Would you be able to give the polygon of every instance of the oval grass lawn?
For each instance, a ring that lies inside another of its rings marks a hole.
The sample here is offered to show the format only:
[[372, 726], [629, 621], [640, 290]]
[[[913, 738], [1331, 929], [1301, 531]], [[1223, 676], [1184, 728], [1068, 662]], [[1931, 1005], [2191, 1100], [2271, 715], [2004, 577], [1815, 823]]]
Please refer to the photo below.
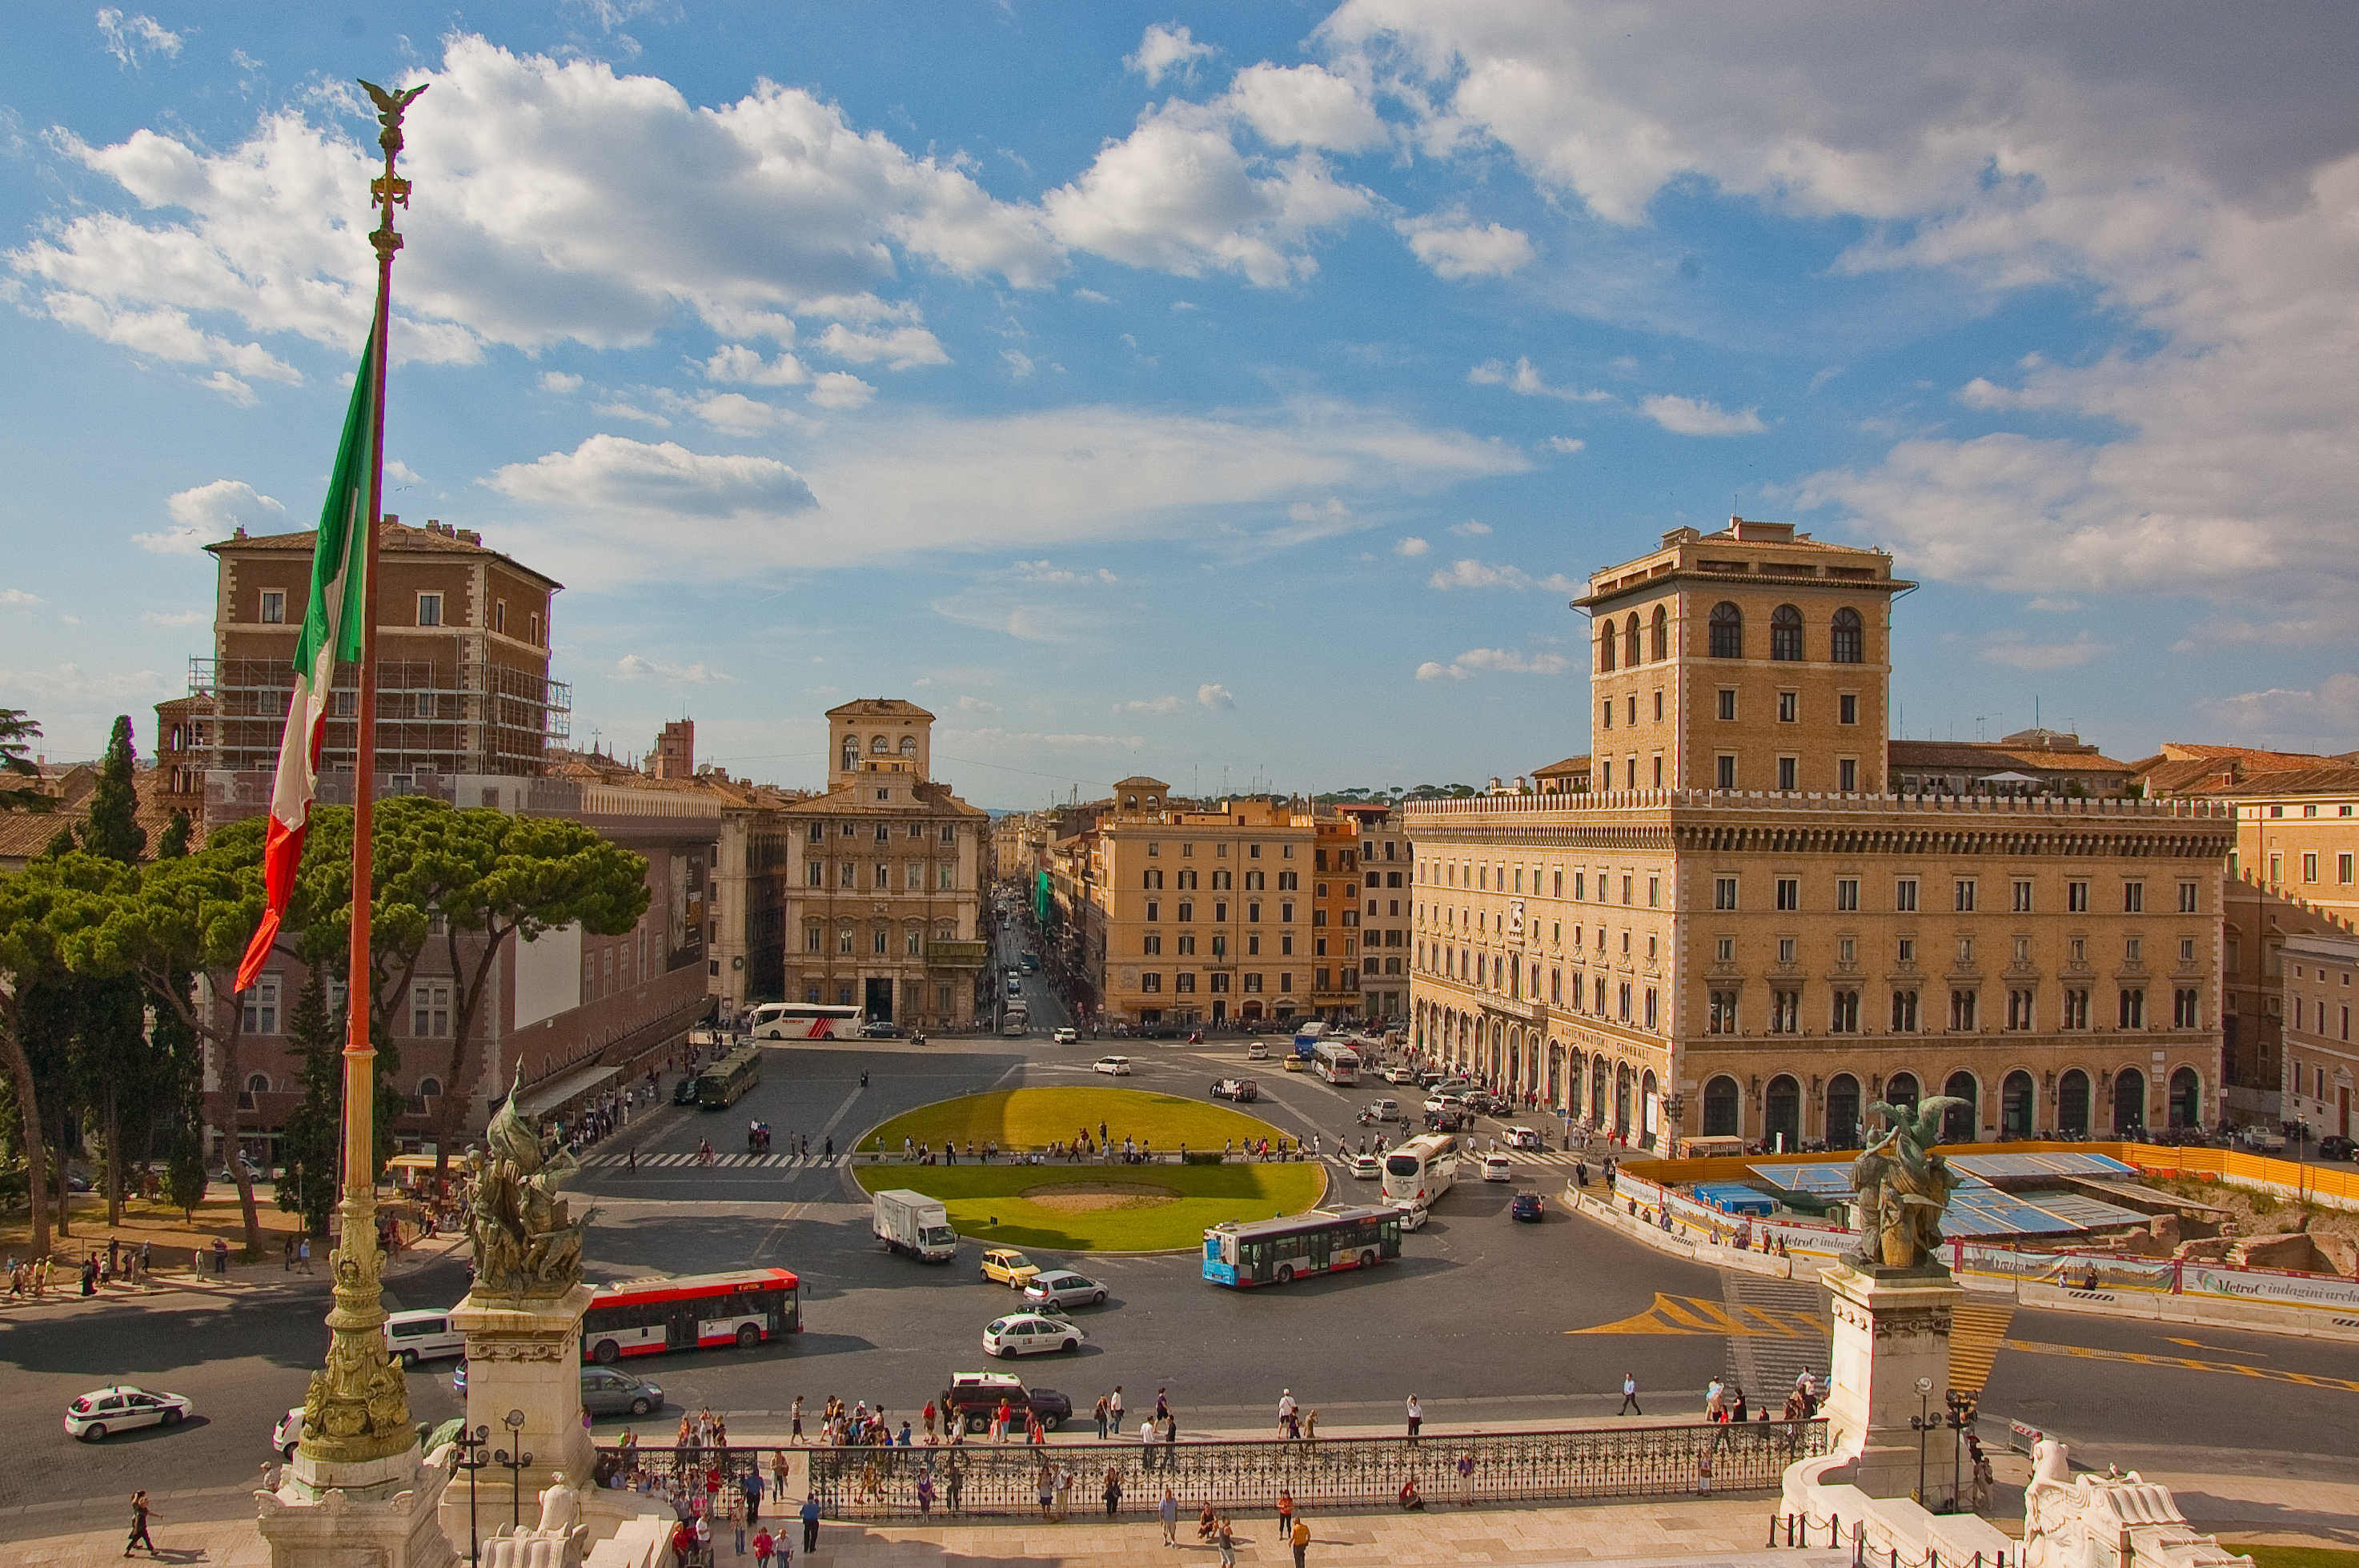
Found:
[[1078, 1129], [1096, 1139], [1101, 1120], [1116, 1149], [1126, 1136], [1161, 1151], [1201, 1150], [1280, 1136], [1278, 1129], [1234, 1109], [1148, 1092], [1092, 1085], [1006, 1090], [942, 1101], [892, 1119], [859, 1143], [861, 1151], [898, 1150], [904, 1138], [938, 1149], [945, 1141], [998, 1144], [1002, 1157], [989, 1165], [961, 1159], [957, 1165], [880, 1164], [856, 1166], [854, 1173], [864, 1189], [908, 1188], [941, 1200], [961, 1236], [988, 1245], [1069, 1251], [1195, 1250], [1205, 1229], [1223, 1221], [1266, 1218], [1299, 1212], [1318, 1202], [1327, 1185], [1324, 1167], [1309, 1161], [1130, 1165], [1056, 1160], [1045, 1165], [1004, 1164], [1008, 1154], [1072, 1140]]

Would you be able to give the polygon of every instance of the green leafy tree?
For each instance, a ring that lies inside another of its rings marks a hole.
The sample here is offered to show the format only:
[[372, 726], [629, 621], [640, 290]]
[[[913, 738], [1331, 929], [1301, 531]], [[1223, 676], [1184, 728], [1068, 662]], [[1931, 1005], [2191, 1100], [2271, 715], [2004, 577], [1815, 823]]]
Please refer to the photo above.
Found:
[[329, 1011], [322, 965], [311, 968], [291, 1010], [288, 1038], [299, 1055], [303, 1100], [281, 1125], [279, 1147], [286, 1171], [277, 1189], [280, 1209], [299, 1215], [308, 1234], [325, 1235], [330, 1213], [337, 1198], [342, 1089], [342, 1063], [336, 1021]]
[[0, 811], [46, 812], [54, 810], [57, 799], [39, 785], [39, 769], [28, 754], [31, 742], [42, 735], [41, 727], [22, 710], [0, 707]]
[[175, 1134], [168, 1155], [164, 1187], [169, 1203], [184, 1210], [184, 1219], [192, 1219], [194, 1208], [201, 1203], [208, 1189], [201, 1129], [190, 1120], [180, 1127]]
[[40, 1198], [50, 1172], [44, 1112], [36, 1067], [37, 1037], [51, 1033], [39, 1015], [44, 1002], [69, 976], [67, 948], [74, 939], [102, 922], [122, 900], [134, 877], [127, 867], [77, 853], [31, 863], [21, 872], [0, 875], [0, 1061], [13, 1087], [20, 1143], [26, 1156], [33, 1255], [47, 1253], [51, 1236], [48, 1207]]
[[[379, 1031], [387, 1035], [425, 953], [435, 949], [435, 975], [449, 975], [453, 987], [451, 1044], [440, 1072], [445, 1089], [434, 1106], [439, 1171], [445, 1168], [470, 1097], [468, 1087], [481, 1073], [478, 1023], [501, 955], [513, 942], [571, 925], [598, 935], [620, 935], [634, 928], [648, 906], [645, 860], [570, 820], [515, 817], [495, 810], [458, 809], [425, 798], [403, 797], [386, 802], [378, 817], [373, 865], [377, 886], [372, 935], [383, 931], [383, 974], [373, 989], [380, 998]], [[324, 862], [316, 907], [349, 904], [333, 897], [334, 871]]]
[[82, 846], [91, 854], [126, 864], [136, 864], [146, 853], [147, 834], [136, 820], [136, 758], [129, 716], [120, 714], [114, 722], [95, 787], [91, 797], [89, 815], [81, 831]]
[[158, 844], [156, 856], [158, 860], [179, 858], [188, 855], [193, 833], [192, 822], [185, 810], [175, 809]]

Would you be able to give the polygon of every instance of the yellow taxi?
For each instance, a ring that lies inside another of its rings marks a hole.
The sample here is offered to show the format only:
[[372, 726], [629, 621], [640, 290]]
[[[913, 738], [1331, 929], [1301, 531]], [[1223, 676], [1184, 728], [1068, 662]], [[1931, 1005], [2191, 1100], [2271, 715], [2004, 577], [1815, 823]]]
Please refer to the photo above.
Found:
[[1013, 1289], [1021, 1289], [1041, 1271], [1022, 1252], [1012, 1249], [987, 1249], [982, 1256], [981, 1269], [984, 1279], [1006, 1285]]

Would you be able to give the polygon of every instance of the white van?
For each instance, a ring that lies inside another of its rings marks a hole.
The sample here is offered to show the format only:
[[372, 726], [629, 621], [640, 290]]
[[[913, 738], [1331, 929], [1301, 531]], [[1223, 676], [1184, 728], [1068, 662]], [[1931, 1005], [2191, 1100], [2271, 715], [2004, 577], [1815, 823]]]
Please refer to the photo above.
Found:
[[1513, 1166], [1504, 1154], [1492, 1153], [1484, 1160], [1483, 1166], [1483, 1181], [1505, 1182], [1513, 1180]]
[[407, 1370], [429, 1359], [463, 1357], [465, 1351], [465, 1337], [451, 1325], [450, 1310], [411, 1311], [390, 1313], [381, 1328], [388, 1353], [396, 1355]]

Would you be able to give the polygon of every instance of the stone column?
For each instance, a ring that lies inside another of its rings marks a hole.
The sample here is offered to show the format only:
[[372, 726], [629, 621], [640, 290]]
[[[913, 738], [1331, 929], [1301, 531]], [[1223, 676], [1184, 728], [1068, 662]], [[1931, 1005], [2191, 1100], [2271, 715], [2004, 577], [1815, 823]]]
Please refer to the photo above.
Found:
[[[1943, 1414], [1950, 1377], [1951, 1318], [1964, 1293], [1939, 1263], [1900, 1268], [1868, 1268], [1846, 1262], [1821, 1271], [1832, 1294], [1833, 1324], [1831, 1388], [1826, 1406], [1834, 1449], [1850, 1459], [1847, 1469], [1831, 1469], [1821, 1478], [1829, 1483], [1849, 1483], [1875, 1498], [1910, 1497], [1919, 1480], [1919, 1434], [1910, 1427], [1911, 1417]], [[1947, 1444], [1927, 1437], [1925, 1475], [1930, 1488], [1935, 1452], [1946, 1465]], [[1930, 1389], [1921, 1403], [1917, 1386], [1921, 1378]]]
[[[594, 1464], [594, 1445], [581, 1421], [582, 1318], [595, 1291], [590, 1285], [577, 1284], [555, 1298], [485, 1297], [472, 1292], [451, 1312], [452, 1325], [465, 1336], [468, 1379], [466, 1426], [488, 1428], [487, 1443], [533, 1454], [533, 1465], [521, 1479], [527, 1493], [547, 1485], [550, 1473], [561, 1470], [576, 1486], [588, 1484]], [[525, 1417], [522, 1428], [511, 1431], [504, 1418], [519, 1410]], [[480, 1474], [478, 1482], [505, 1477], [505, 1471]]]
[[[375, 1568], [453, 1568], [460, 1557], [439, 1520], [439, 1508], [451, 1477], [449, 1469], [421, 1461], [414, 1446], [397, 1460], [353, 1466], [352, 1476], [341, 1476], [334, 1464], [313, 1465], [301, 1481], [290, 1475], [278, 1492], [256, 1492], [258, 1530], [269, 1544], [272, 1568], [344, 1568], [358, 1563]], [[336, 1483], [343, 1478], [355, 1484], [350, 1492]]]

